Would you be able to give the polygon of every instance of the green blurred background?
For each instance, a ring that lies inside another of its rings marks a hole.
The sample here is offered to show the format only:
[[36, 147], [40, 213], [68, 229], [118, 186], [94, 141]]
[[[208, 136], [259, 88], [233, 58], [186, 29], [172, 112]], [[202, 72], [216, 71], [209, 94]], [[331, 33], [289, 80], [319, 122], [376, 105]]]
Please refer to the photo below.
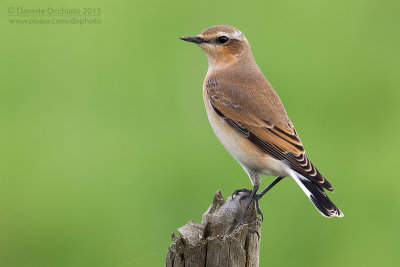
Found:
[[[329, 196], [345, 213], [344, 219], [326, 219], [319, 214], [293, 180], [285, 180], [261, 201], [265, 219], [262, 229], [260, 266], [399, 266], [400, 204], [397, 190], [400, 185], [395, 169], [399, 161], [398, 150], [400, 79], [399, 1], [366, 0], [362, 1], [236, 1], [46, 1], [6, 1], [1, 2], [0, 98], [0, 266], [163, 266], [171, 233], [191, 219], [199, 222], [217, 189], [221, 189], [226, 196], [238, 188], [251, 186], [248, 177], [217, 140], [207, 120], [202, 97], [202, 83], [207, 70], [206, 58], [199, 47], [179, 40], [179, 36], [196, 34], [210, 25], [227, 24], [240, 28], [248, 38], [257, 62], [280, 96], [306, 147], [309, 157], [334, 186], [336, 193]], [[101, 24], [92, 25], [10, 25], [9, 7], [37, 8], [58, 7], [80, 8], [89, 7], [101, 8]], [[265, 177], [261, 186], [267, 185], [274, 178]]]

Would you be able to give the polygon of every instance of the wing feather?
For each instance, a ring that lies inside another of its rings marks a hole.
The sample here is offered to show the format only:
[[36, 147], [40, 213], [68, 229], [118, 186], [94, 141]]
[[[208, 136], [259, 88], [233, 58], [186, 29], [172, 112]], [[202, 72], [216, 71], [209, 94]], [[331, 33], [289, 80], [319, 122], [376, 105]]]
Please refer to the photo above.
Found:
[[248, 92], [243, 93], [232, 86], [230, 87], [215, 79], [206, 83], [206, 93], [215, 112], [227, 122], [231, 126], [246, 137], [253, 143], [266, 153], [279, 160], [286, 160], [293, 170], [316, 182], [328, 190], [333, 191], [331, 184], [324, 178], [308, 159], [300, 139], [293, 125], [283, 109], [284, 115], [281, 111], [279, 116], [273, 114], [269, 114], [262, 111], [263, 106], [274, 105], [279, 105], [274, 108], [270, 106], [266, 110], [273, 111], [282, 110], [280, 101], [271, 101], [265, 98], [263, 94], [258, 94], [258, 99], [255, 103], [254, 93]]

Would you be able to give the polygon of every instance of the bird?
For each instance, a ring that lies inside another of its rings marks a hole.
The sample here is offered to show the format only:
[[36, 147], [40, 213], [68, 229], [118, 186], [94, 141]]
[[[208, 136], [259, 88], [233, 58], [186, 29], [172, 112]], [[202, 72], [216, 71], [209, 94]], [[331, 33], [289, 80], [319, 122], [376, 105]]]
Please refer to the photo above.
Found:
[[[248, 199], [244, 212], [235, 230], [243, 223], [248, 209], [252, 201], [256, 202], [257, 212], [262, 216], [258, 200], [280, 181], [285, 177], [291, 177], [301, 188], [321, 214], [326, 217], [343, 217], [341, 210], [331, 202], [325, 191], [334, 191], [332, 186], [307, 157], [302, 142], [277, 93], [265, 77], [255, 61], [248, 41], [241, 31], [231, 26], [225, 25], [216, 25], [204, 29], [200, 34], [193, 36], [181, 36], [181, 40], [194, 43], [201, 47], [207, 57], [208, 69], [203, 85], [203, 96], [208, 119], [215, 134], [226, 149], [231, 155], [242, 167], [249, 177], [254, 188], [250, 189], [243, 188], [237, 190], [232, 194], [232, 198], [242, 192]], [[260, 175], [279, 176], [260, 193], [257, 193], [260, 186]]]

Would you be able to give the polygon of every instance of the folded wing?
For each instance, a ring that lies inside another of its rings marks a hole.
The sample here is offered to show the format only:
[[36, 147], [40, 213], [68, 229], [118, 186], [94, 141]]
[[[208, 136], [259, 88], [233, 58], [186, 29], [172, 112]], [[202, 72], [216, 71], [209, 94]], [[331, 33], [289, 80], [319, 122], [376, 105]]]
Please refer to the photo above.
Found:
[[266, 94], [262, 91], [258, 91], [251, 88], [240, 90], [227, 82], [222, 82], [214, 79], [206, 83], [206, 92], [211, 105], [217, 114], [224, 119], [227, 123], [245, 136], [253, 143], [263, 151], [273, 157], [279, 160], [285, 160], [292, 169], [306, 178], [317, 183], [328, 190], [333, 191], [331, 184], [324, 178], [306, 156], [304, 148], [298, 135], [293, 125], [287, 115], [279, 98], [272, 89], [273, 93]]

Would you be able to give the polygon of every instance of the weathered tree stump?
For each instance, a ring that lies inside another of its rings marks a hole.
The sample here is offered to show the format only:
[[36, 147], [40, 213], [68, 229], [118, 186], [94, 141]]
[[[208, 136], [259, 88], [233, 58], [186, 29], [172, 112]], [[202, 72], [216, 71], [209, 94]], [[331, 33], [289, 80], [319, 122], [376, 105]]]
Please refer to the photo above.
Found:
[[172, 233], [172, 240], [166, 258], [166, 267], [253, 267], [257, 267], [259, 262], [259, 255], [260, 241], [257, 232], [261, 235], [261, 219], [257, 218], [254, 201], [250, 207], [243, 225], [233, 232], [243, 212], [248, 198], [244, 199], [240, 202], [240, 194], [234, 198], [229, 197], [225, 200], [220, 190], [218, 190], [215, 195], [212, 204], [203, 215], [201, 225], [191, 220], [184, 226], [178, 229], [179, 237]]

